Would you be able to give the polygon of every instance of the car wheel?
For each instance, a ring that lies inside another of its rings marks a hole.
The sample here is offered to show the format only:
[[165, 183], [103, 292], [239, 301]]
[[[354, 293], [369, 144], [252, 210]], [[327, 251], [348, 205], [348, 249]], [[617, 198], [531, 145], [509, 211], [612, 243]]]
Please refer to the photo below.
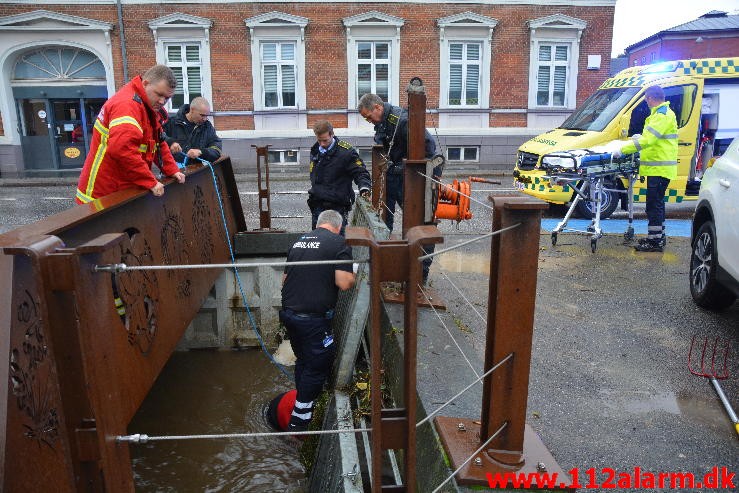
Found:
[[[600, 196], [602, 202], [601, 211], [601, 219], [606, 219], [614, 212], [617, 207], [619, 202], [619, 198], [617, 192], [601, 191]], [[593, 202], [583, 200], [577, 203], [576, 210], [580, 218], [592, 219], [595, 215], [595, 203]]]
[[690, 264], [690, 290], [695, 303], [701, 307], [712, 310], [724, 310], [734, 303], [736, 296], [716, 280], [717, 268], [716, 236], [713, 221], [707, 221], [698, 230], [693, 240]]

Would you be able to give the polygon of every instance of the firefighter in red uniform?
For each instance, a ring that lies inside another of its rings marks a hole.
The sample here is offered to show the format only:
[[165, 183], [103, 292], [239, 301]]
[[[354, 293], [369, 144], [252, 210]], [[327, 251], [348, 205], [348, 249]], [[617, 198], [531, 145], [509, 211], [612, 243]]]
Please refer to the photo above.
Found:
[[91, 146], [79, 179], [76, 195], [76, 203], [83, 204], [120, 190], [138, 187], [148, 189], [156, 196], [164, 195], [164, 185], [156, 179], [151, 169], [155, 163], [165, 175], [173, 177], [180, 183], [184, 183], [186, 177], [178, 168], [164, 139], [162, 124], [168, 118], [164, 106], [176, 89], [176, 79], [170, 68], [163, 65], [155, 65], [143, 75], [134, 78], [105, 103], [95, 121]]

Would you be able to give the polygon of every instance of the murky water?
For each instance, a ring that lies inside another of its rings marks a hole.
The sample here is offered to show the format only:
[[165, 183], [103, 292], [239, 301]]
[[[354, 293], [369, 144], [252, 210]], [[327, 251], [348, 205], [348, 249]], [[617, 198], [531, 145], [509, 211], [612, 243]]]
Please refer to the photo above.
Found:
[[[290, 383], [257, 349], [240, 352], [216, 351], [194, 351], [174, 353], [129, 427], [129, 433], [140, 433], [152, 436], [261, 432], [271, 431], [262, 416], [262, 406], [278, 393], [290, 388]], [[223, 439], [159, 441], [131, 446], [137, 492], [207, 492], [258, 491], [301, 492], [306, 482], [304, 469], [299, 460], [295, 443], [288, 438]]]

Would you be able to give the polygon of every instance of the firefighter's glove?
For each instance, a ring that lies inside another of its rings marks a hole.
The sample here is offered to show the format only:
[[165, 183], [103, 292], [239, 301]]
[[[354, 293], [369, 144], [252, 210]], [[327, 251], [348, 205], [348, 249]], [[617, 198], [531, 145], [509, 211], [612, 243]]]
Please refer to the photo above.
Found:
[[619, 149], [617, 149], [613, 151], [612, 155], [613, 159], [618, 159], [622, 157], [623, 155], [621, 150]]

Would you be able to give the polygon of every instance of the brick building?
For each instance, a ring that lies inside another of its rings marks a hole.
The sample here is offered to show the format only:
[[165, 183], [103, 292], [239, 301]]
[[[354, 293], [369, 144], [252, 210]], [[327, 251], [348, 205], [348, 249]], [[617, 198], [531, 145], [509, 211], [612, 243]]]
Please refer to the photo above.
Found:
[[635, 44], [628, 46], [625, 50], [629, 66], [644, 65], [663, 61], [698, 58], [734, 57], [739, 55], [739, 15], [730, 15], [726, 12], [713, 10], [692, 21], [656, 33]]
[[158, 62], [170, 65], [182, 81], [169, 105], [172, 112], [198, 94], [212, 101], [214, 123], [238, 169], [254, 163], [252, 144], [271, 145], [271, 162], [289, 164], [307, 161], [307, 149], [314, 141], [310, 127], [316, 119], [328, 118], [340, 134], [365, 151], [372, 145], [372, 127], [358, 115], [355, 104], [363, 92], [376, 92], [394, 104], [406, 105], [405, 86], [414, 75], [423, 78], [428, 96], [427, 126], [436, 134], [451, 162], [512, 169], [516, 147], [542, 129], [556, 126], [608, 76], [615, 0], [488, 0], [366, 1], [338, 0], [329, 4], [312, 0], [274, 2], [143, 0], [13, 0], [0, 4], [0, 174], [46, 170], [77, 170], [85, 159], [94, 118], [103, 101], [128, 79]]

